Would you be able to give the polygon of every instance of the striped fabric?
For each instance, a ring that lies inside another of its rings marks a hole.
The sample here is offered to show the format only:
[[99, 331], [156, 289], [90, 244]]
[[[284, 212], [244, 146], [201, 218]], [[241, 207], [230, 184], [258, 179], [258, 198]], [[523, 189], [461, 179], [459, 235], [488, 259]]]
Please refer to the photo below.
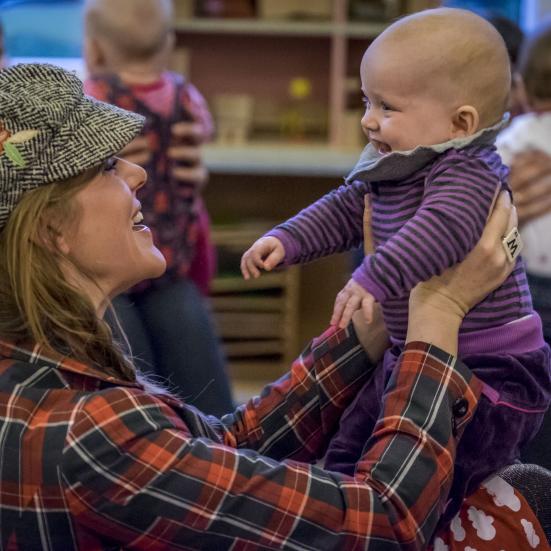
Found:
[[290, 373], [221, 421], [208, 417], [168, 396], [147, 394], [140, 386], [113, 379], [96, 370], [63, 357], [47, 357], [39, 350], [0, 343], [0, 550], [142, 549], [157, 550], [191, 549], [234, 550], [275, 549], [304, 550], [361, 549], [416, 550], [425, 548], [443, 509], [450, 484], [457, 440], [476, 409], [482, 385], [465, 366], [440, 350], [422, 343], [409, 344], [402, 358], [400, 369], [390, 383], [384, 411], [354, 478], [323, 470], [310, 464], [322, 456], [345, 407], [373, 371], [351, 327], [346, 330], [331, 329], [314, 341], [293, 365]]
[[[451, 149], [440, 155], [436, 161], [419, 170], [403, 181], [389, 181], [373, 183], [356, 182], [333, 191], [269, 233], [282, 241], [286, 250], [285, 264], [301, 263], [358, 246], [363, 238], [362, 232], [364, 195], [369, 193], [372, 205], [372, 230], [377, 249], [373, 255], [368, 255], [352, 277], [382, 303], [387, 328], [396, 341], [403, 342], [406, 334], [409, 291], [419, 282], [425, 280], [462, 260], [478, 241], [488, 217], [496, 189], [506, 188], [507, 170], [492, 146], [470, 146], [459, 150]], [[520, 259], [515, 269], [503, 285], [469, 312], [460, 328], [463, 334], [506, 324], [532, 313], [531, 299], [522, 262]]]

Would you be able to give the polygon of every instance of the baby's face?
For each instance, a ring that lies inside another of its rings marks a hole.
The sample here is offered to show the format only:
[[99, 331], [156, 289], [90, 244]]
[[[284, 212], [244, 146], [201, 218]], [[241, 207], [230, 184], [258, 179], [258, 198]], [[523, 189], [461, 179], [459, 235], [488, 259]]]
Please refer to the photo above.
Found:
[[427, 81], [426, 71], [417, 69], [410, 63], [406, 52], [401, 56], [392, 54], [381, 55], [381, 48], [370, 48], [364, 56], [361, 66], [362, 91], [365, 97], [366, 110], [361, 120], [362, 128], [372, 144], [382, 154], [387, 154], [393, 151], [408, 151], [420, 145], [433, 145], [445, 142], [452, 138], [454, 105], [447, 98], [448, 94], [442, 89], [439, 97], [435, 82]]

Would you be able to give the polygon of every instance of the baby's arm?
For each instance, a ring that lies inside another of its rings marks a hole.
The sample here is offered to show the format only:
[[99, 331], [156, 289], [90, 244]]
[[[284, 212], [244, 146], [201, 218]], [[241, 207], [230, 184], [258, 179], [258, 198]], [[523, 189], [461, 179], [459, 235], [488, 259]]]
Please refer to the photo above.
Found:
[[243, 275], [247, 280], [251, 275], [257, 278], [261, 270], [270, 270], [281, 263], [288, 265], [307, 262], [318, 258], [349, 249], [360, 244], [363, 238], [363, 215], [364, 197], [369, 187], [363, 182], [353, 182], [352, 184], [340, 186], [297, 214], [297, 215], [276, 227], [254, 243], [243, 255], [241, 265]]
[[424, 197], [421, 205], [413, 217], [394, 235], [384, 245], [377, 248], [374, 254], [367, 256], [360, 267], [353, 274], [353, 279], [374, 296], [377, 301], [384, 302], [386, 298], [404, 296], [419, 282], [425, 280], [462, 260], [478, 241], [492, 207], [496, 192], [502, 187], [499, 178], [483, 160], [465, 155], [460, 152], [452, 152], [436, 165], [427, 178]]

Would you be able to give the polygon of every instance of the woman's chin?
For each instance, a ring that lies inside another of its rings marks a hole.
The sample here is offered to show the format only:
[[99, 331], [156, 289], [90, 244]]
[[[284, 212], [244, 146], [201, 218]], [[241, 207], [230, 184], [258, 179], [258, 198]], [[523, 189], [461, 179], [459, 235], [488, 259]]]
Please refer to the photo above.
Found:
[[166, 270], [167, 264], [165, 259], [161, 252], [155, 247], [146, 261], [140, 265], [140, 273], [136, 275], [135, 281], [129, 287], [139, 283], [145, 280], [158, 278], [164, 274]]
[[154, 254], [155, 260], [151, 262], [151, 274], [143, 279], [149, 279], [156, 278], [161, 276], [165, 273], [167, 266], [166, 260], [160, 250], [154, 247]]

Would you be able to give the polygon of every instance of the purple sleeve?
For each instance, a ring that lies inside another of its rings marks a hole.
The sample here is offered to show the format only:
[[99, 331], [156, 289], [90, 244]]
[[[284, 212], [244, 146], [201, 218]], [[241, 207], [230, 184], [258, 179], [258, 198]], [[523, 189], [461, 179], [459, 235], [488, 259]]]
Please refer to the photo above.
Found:
[[359, 245], [363, 239], [363, 223], [364, 197], [369, 191], [368, 185], [358, 181], [348, 185], [343, 185], [327, 194], [292, 218], [281, 224], [266, 234], [277, 238], [283, 243], [285, 250], [284, 264], [288, 265], [308, 262], [327, 255], [348, 250]]
[[446, 156], [427, 177], [422, 204], [412, 218], [382, 246], [378, 247], [374, 254], [367, 256], [353, 275], [353, 279], [367, 290], [381, 303], [388, 298], [402, 296], [407, 293], [418, 283], [443, 272], [447, 268], [461, 261], [479, 240], [491, 208], [496, 189], [501, 186], [499, 176], [480, 158], [462, 155], [458, 153]]

